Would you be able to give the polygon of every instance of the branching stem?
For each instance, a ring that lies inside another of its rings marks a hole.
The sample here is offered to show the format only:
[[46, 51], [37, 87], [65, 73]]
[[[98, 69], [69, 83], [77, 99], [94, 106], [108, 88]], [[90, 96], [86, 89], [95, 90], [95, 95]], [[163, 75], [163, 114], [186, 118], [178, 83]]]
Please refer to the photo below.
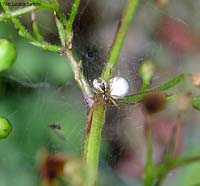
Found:
[[8, 19], [16, 17], [27, 13], [33, 11], [37, 9], [37, 7], [35, 6], [27, 6], [29, 7], [22, 8], [12, 12], [5, 13], [1, 13], [0, 16], [0, 22], [3, 21], [7, 20]]
[[100, 146], [101, 140], [102, 130], [105, 120], [105, 110], [106, 110], [105, 106], [101, 97], [97, 97], [97, 99], [94, 104], [92, 108], [90, 110], [88, 116], [88, 121], [87, 125], [88, 127], [86, 131], [85, 137], [84, 152], [84, 158], [90, 167], [94, 170], [95, 174], [95, 176], [97, 176], [98, 168], [99, 156]]
[[[87, 120], [87, 128], [84, 147], [84, 158], [89, 165], [94, 169], [96, 176], [98, 171], [99, 152], [101, 140], [102, 131], [105, 120], [105, 116], [106, 106], [103, 100], [102, 101], [102, 96], [103, 95], [99, 94], [95, 95], [95, 101], [90, 111], [89, 112]], [[125, 7], [121, 22], [120, 21], [118, 32], [117, 30], [116, 36], [111, 49], [108, 56], [107, 62], [104, 68], [103, 72], [101, 76], [104, 79], [108, 81], [112, 75], [115, 69], [120, 52], [123, 42], [124, 42], [127, 31], [130, 24], [139, 0], [128, 0], [126, 7]]]

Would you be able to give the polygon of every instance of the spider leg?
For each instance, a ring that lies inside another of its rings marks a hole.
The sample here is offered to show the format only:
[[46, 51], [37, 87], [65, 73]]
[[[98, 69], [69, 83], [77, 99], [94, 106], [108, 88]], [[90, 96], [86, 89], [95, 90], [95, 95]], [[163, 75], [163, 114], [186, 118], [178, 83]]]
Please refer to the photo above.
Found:
[[110, 100], [112, 104], [116, 107], [118, 108], [116, 109], [120, 109], [119, 105], [116, 103], [114, 99], [110, 97]]

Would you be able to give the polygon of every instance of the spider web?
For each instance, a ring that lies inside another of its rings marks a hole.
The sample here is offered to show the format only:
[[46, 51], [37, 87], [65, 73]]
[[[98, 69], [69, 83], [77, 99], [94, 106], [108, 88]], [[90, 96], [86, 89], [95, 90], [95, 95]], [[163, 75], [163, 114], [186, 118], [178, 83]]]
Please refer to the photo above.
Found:
[[[16, 70], [17, 64], [22, 63], [19, 60], [13, 70], [1, 82], [1, 92], [0, 96], [1, 104], [0, 110], [2, 114], [9, 118], [13, 124], [13, 132], [9, 138], [1, 144], [2, 151], [0, 163], [2, 167], [0, 171], [0, 179], [5, 186], [9, 185], [24, 186], [37, 185], [36, 165], [35, 165], [38, 149], [45, 147], [54, 152], [65, 151], [77, 154], [81, 153], [82, 140], [83, 138], [86, 110], [82, 95], [74, 84], [73, 76], [63, 76], [67, 79], [67, 83], [62, 80], [58, 83], [56, 78], [52, 78], [52, 73], [49, 72], [54, 66], [48, 70], [48, 58], [49, 52], [34, 51], [36, 57], [22, 64], [31, 63], [37, 63], [41, 71], [36, 66], [32, 66], [36, 74], [30, 74], [30, 70], [21, 66]], [[106, 56], [110, 48], [124, 2], [112, 0], [108, 2], [87, 0], [81, 4], [83, 5], [76, 21], [74, 40], [74, 52], [77, 58], [82, 61], [84, 74], [90, 84], [92, 84], [93, 79], [98, 78], [106, 60]], [[133, 108], [125, 107], [120, 110], [112, 109], [108, 111], [108, 117], [104, 131], [103, 142], [101, 156], [105, 157], [100, 160], [100, 166], [103, 171], [99, 172], [104, 179], [100, 180], [100, 185], [111, 185], [120, 186], [139, 185], [139, 181], [134, 181], [119, 173], [117, 164], [125, 151], [131, 147], [139, 149], [137, 153], [144, 159], [144, 149], [140, 146], [144, 145], [143, 132], [143, 120], [140, 107], [138, 106]], [[156, 59], [157, 52], [160, 48], [160, 44], [152, 35], [155, 30], [154, 24], [156, 24], [158, 17], [162, 16], [167, 13], [167, 10], [161, 10], [153, 5], [152, 1], [142, 1], [139, 7], [140, 11], [136, 15], [134, 23], [129, 32], [121, 54], [115, 76], [121, 76], [128, 80], [131, 88], [129, 93], [134, 93], [138, 92], [140, 83], [140, 76], [138, 73], [138, 67], [141, 61], [148, 59]], [[44, 36], [50, 41], [57, 43], [58, 35], [55, 31], [55, 24], [50, 23], [44, 18], [43, 23], [38, 22]], [[70, 70], [65, 61], [52, 55], [54, 62], [63, 64], [57, 71], [62, 68]], [[62, 130], [57, 133], [48, 126], [52, 124], [59, 124]], [[21, 50], [17, 52], [22, 55], [21, 60], [25, 54], [23, 51], [27, 46], [20, 42]], [[27, 49], [33, 52], [33, 47]], [[13, 167], [19, 167], [14, 172]], [[44, 61], [39, 59], [46, 56]], [[16, 172], [22, 172], [17, 175]], [[168, 11], [172, 11], [170, 7]], [[12, 176], [12, 180], [8, 178]]]

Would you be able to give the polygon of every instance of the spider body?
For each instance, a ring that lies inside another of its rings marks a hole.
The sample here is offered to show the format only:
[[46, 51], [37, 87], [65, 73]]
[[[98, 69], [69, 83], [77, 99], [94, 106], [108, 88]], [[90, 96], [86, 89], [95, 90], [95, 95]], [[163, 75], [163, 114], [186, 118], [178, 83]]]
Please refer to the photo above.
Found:
[[108, 103], [109, 101], [109, 96], [110, 98], [109, 93], [109, 87], [106, 81], [100, 78], [99, 79], [95, 79], [93, 82], [94, 91], [97, 93], [103, 94], [102, 95], [103, 99], [105, 103]]
[[95, 79], [93, 82], [94, 91], [97, 93], [103, 94], [102, 95], [103, 99], [106, 105], [107, 104], [113, 104], [118, 107], [114, 100], [114, 99], [118, 99], [123, 97], [127, 94], [129, 87], [127, 82], [124, 78], [120, 77], [114, 77], [108, 83], [104, 80], [100, 78], [99, 79]]

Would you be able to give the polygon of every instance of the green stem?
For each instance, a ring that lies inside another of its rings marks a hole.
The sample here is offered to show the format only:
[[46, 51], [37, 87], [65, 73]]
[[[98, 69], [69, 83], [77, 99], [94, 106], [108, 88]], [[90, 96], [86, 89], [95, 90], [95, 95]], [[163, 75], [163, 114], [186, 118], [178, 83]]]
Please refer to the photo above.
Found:
[[58, 4], [53, 1], [49, 2], [43, 2], [39, 0], [30, 0], [31, 2], [39, 4], [38, 5], [38, 7], [43, 8], [45, 8], [53, 10], [57, 13], [56, 14], [60, 20], [63, 24], [66, 24], [67, 22], [66, 18], [60, 9]]
[[84, 159], [93, 170], [95, 172], [95, 176], [97, 176], [98, 170], [99, 155], [101, 139], [102, 130], [105, 120], [105, 106], [103, 102], [102, 97], [101, 95], [98, 95], [97, 99], [94, 104], [92, 108], [90, 110], [88, 116], [88, 120], [86, 134], [85, 138], [84, 153]]
[[107, 62], [103, 70], [101, 77], [106, 80], [108, 81], [112, 75], [115, 69], [120, 52], [125, 39], [126, 34], [127, 32], [133, 16], [135, 12], [137, 6], [139, 2], [139, 0], [128, 0], [122, 16], [122, 18], [119, 24], [117, 33], [111, 49], [108, 56]]
[[153, 142], [152, 129], [150, 120], [150, 116], [147, 116], [147, 141], [146, 139], [147, 143], [147, 155], [146, 159], [147, 157], [147, 163], [146, 161], [147, 167], [152, 167], [153, 163]]
[[41, 34], [37, 23], [36, 21], [33, 21], [32, 24], [33, 33], [38, 42], [44, 42], [44, 39]]
[[[14, 17], [11, 17], [11, 19], [12, 21], [19, 30], [19, 34], [28, 40], [33, 41], [35, 41], [34, 37], [30, 34], [18, 19]], [[7, 14], [11, 14], [10, 8], [7, 6], [6, 5], [5, 0], [2, 0], [1, 3], [2, 8], [4, 9]]]
[[153, 167], [154, 169], [153, 164], [153, 139], [152, 132], [151, 119], [149, 115], [147, 113], [146, 115], [146, 163], [145, 167], [144, 174], [143, 178], [144, 186], [151, 186], [153, 181]]
[[22, 15], [37, 9], [37, 7], [35, 6], [27, 6], [29, 7], [22, 8], [12, 12], [5, 13], [1, 13], [0, 16], [0, 21], [4, 21], [8, 19]]
[[36, 19], [35, 11], [32, 11], [31, 15], [32, 23], [32, 27], [33, 33], [37, 41], [42, 42], [44, 42], [44, 39], [40, 32]]
[[[11, 17], [11, 19], [12, 21], [19, 30], [19, 34], [23, 37], [30, 41], [31, 43], [32, 44], [38, 47], [40, 47], [46, 50], [48, 50], [56, 52], [60, 52], [61, 50], [59, 46], [49, 44], [49, 43], [44, 42], [40, 42], [31, 35], [19, 20], [15, 17]], [[6, 5], [5, 0], [2, 0], [1, 3], [3, 9], [5, 10], [6, 14], [11, 14], [10, 8], [7, 6]]]
[[37, 6], [41, 8], [45, 8], [55, 10], [55, 11], [59, 9], [59, 8], [56, 3], [45, 2], [40, 0], [29, 0], [30, 2], [38, 4]]
[[183, 159], [176, 160], [174, 164], [171, 168], [172, 170], [172, 168], [176, 168], [184, 166], [192, 163], [199, 162], [200, 162], [200, 156], [193, 156], [195, 157], [191, 157]]
[[61, 43], [62, 46], [65, 47], [65, 33], [66, 35], [65, 30], [63, 24], [57, 17], [56, 13], [54, 13], [55, 22], [56, 24], [59, 35], [59, 36]]
[[65, 25], [66, 29], [66, 40], [67, 44], [69, 42], [71, 42], [72, 36], [72, 29], [75, 18], [77, 14], [78, 9], [80, 2], [80, 0], [74, 0], [74, 3], [73, 3], [69, 18], [68, 17], [67, 25]]
[[46, 50], [59, 53], [61, 52], [61, 47], [57, 46], [58, 45], [53, 45], [46, 42], [42, 42], [36, 41], [35, 40], [29, 43], [33, 44], [32, 45], [36, 46], [45, 50]]
[[176, 168], [179, 168], [184, 166], [189, 165], [192, 163], [200, 162], [200, 156], [193, 156], [195, 157], [191, 157], [182, 159], [175, 160], [171, 159], [156, 167], [155, 170], [155, 174], [157, 177], [157, 179], [154, 185], [157, 186], [161, 186], [164, 180], [170, 171]]
[[81, 65], [80, 61], [79, 64], [74, 58], [71, 50], [67, 50], [66, 49], [65, 54], [69, 60], [71, 67], [74, 73], [74, 77], [79, 86], [83, 93], [85, 93], [90, 97], [94, 96], [93, 95], [93, 93], [88, 83], [87, 82], [87, 81], [83, 75], [83, 73], [81, 71]]
[[[153, 92], [158, 91], [162, 92], [167, 90], [173, 87], [184, 80], [186, 75], [182, 74], [177, 76], [176, 77], [169, 81], [159, 86], [154, 88], [147, 91], [142, 92], [135, 94], [126, 96], [123, 98], [115, 100], [117, 104], [135, 104], [143, 99], [144, 96], [148, 95], [148, 94]], [[174, 96], [172, 96], [168, 97], [169, 101], [171, 98], [172, 100], [177, 97]]]
[[150, 83], [146, 81], [143, 80], [142, 85], [140, 89], [140, 92], [144, 92], [149, 86]]
[[182, 113], [178, 112], [176, 117], [176, 121], [174, 126], [173, 127], [171, 136], [168, 146], [166, 147], [166, 151], [164, 155], [164, 158], [167, 162], [168, 158], [170, 160], [174, 158], [176, 147], [177, 143], [177, 139], [178, 131], [180, 127], [181, 114]]

